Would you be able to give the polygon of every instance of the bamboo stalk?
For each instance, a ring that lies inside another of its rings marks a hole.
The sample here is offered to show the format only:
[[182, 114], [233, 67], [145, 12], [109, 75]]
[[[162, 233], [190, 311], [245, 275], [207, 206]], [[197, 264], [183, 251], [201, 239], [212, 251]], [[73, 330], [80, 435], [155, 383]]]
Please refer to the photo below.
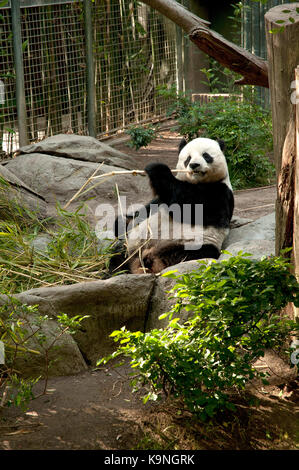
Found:
[[[75, 194], [66, 204], [63, 208], [63, 209], [67, 209], [71, 202], [73, 202], [81, 193], [84, 194], [100, 184], [104, 182], [105, 181], [102, 181], [93, 186], [82, 193], [83, 190], [92, 180], [99, 179], [103, 178], [108, 179], [111, 177], [121, 175], [131, 175], [135, 176], [138, 175], [145, 176], [146, 172], [143, 170], [125, 170], [115, 171], [95, 176], [97, 172], [103, 164], [102, 162], [100, 165], [95, 171]], [[174, 173], [187, 173], [190, 171], [186, 170], [172, 169], [174, 170], [170, 170]]]
[[[99, 179], [105, 177], [109, 177], [127, 174], [129, 175], [130, 174], [134, 176], [137, 175], [145, 176], [146, 174], [147, 173], [143, 170], [121, 170], [119, 171], [115, 171], [107, 173], [100, 175], [90, 177], [91, 180], [95, 179]], [[188, 170], [172, 169], [171, 171], [174, 173], [187, 173], [190, 171]]]
[[66, 209], [75, 198], [77, 198], [77, 197], [87, 185], [91, 180], [91, 179], [95, 177], [96, 174], [99, 170], [103, 164], [105, 162], [102, 162], [93, 173], [90, 178], [87, 179], [87, 180], [82, 186], [68, 202], [64, 207], [63, 209]]

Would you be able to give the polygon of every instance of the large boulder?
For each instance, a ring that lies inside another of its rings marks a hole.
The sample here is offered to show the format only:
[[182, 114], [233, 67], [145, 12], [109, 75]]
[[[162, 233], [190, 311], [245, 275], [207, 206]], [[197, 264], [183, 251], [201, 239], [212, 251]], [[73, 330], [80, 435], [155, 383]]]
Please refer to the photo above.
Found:
[[127, 169], [132, 169], [133, 161], [130, 156], [92, 137], [72, 134], [59, 134], [45, 139], [39, 142], [22, 147], [18, 151], [15, 155], [32, 154], [36, 153], [57, 156], [96, 163], [102, 163]]
[[11, 202], [16, 204], [20, 207], [31, 212], [34, 212], [36, 216], [40, 219], [45, 219], [47, 216], [47, 204], [44, 197], [37, 192], [29, 186], [17, 176], [12, 172], [8, 170], [4, 165], [0, 165], [0, 176], [4, 181], [4, 183], [0, 184], [0, 190], [2, 194], [2, 197], [6, 198], [7, 202]]
[[149, 304], [155, 284], [155, 277], [149, 274], [141, 275], [128, 275], [124, 274], [105, 280], [92, 281], [69, 285], [38, 288], [30, 290], [15, 296], [19, 301], [28, 305], [39, 305], [39, 311], [44, 315], [49, 313], [52, 317], [60, 313], [64, 313], [70, 316], [79, 315], [89, 315], [82, 325], [82, 329], [73, 336], [87, 362], [94, 365], [101, 356], [111, 352], [114, 346], [114, 342], [109, 336], [111, 332], [124, 326], [133, 331], [144, 330], [149, 310]]
[[[97, 163], [83, 161], [38, 153], [33, 153], [19, 156], [6, 163], [6, 168], [11, 172], [17, 175], [29, 186], [35, 191], [42, 195], [47, 201], [53, 203], [57, 201], [64, 203], [70, 200], [73, 195], [82, 187], [98, 167]], [[98, 185], [86, 193], [79, 196], [77, 202], [94, 198], [96, 203], [111, 202], [117, 205], [117, 195], [115, 189], [115, 184], [117, 183], [120, 194], [127, 197], [130, 201], [136, 200], [136, 194], [143, 193], [143, 188], [147, 179], [137, 176], [118, 175], [100, 180], [95, 180], [85, 187], [85, 191], [95, 185]], [[103, 164], [98, 172], [99, 175], [120, 170], [115, 166], [110, 166]]]
[[262, 240], [275, 241], [275, 213], [271, 213], [245, 225], [232, 229], [224, 243], [224, 249], [229, 250], [229, 246], [237, 242], [251, 241]]

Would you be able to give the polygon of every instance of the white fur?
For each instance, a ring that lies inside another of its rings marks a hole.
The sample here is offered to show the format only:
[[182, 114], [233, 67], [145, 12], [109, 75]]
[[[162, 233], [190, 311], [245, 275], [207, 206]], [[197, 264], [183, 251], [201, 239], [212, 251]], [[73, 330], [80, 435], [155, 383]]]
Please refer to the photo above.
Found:
[[[160, 240], [164, 240], [175, 241], [183, 243], [190, 244], [190, 249], [192, 249], [193, 244], [201, 247], [204, 241], [204, 236], [205, 230], [202, 225], [198, 225], [192, 226], [189, 224], [176, 221], [171, 218], [166, 207], [162, 204], [157, 211], [147, 219], [143, 221], [138, 225], [132, 228], [129, 226], [127, 236], [128, 248], [128, 252], [131, 253], [143, 245], [146, 240], [153, 240], [154, 245]], [[214, 238], [211, 232], [210, 239]]]
[[[189, 170], [188, 173], [178, 173], [176, 177], [182, 181], [187, 181], [194, 184], [207, 182], [208, 183], [222, 181], [231, 189], [232, 189], [229, 177], [227, 165], [225, 157], [217, 141], [206, 138], [197, 138], [186, 144], [180, 152], [177, 165], [177, 169], [184, 170]], [[193, 163], [200, 164], [200, 172], [194, 172], [189, 166]], [[213, 163], [207, 163], [203, 156], [206, 151], [213, 159]], [[187, 167], [185, 167], [185, 161], [190, 155], [191, 159]]]

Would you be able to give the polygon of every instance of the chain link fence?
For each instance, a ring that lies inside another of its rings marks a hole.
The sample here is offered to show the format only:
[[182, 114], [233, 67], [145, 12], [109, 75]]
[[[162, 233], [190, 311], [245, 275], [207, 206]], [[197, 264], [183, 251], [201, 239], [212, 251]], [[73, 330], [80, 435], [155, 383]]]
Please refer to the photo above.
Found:
[[[26, 142], [33, 142], [58, 133], [93, 134], [99, 138], [123, 129], [132, 124], [141, 123], [166, 115], [167, 101], [156, 93], [158, 85], [177, 83], [177, 56], [176, 27], [161, 15], [136, 0], [98, 0], [92, 1], [24, 0], [20, 2], [20, 17], [13, 23], [12, 18], [16, 4], [0, 1], [0, 150], [10, 153], [25, 143], [18, 140], [23, 130]], [[21, 48], [23, 67], [15, 60], [17, 48]], [[15, 44], [16, 30], [19, 26], [22, 44]], [[20, 86], [19, 74], [23, 74], [24, 86]], [[20, 106], [26, 110], [20, 120]], [[93, 112], [88, 112], [88, 107], [94, 106]], [[17, 97], [23, 94], [23, 102]], [[90, 39], [92, 48], [87, 48]]]

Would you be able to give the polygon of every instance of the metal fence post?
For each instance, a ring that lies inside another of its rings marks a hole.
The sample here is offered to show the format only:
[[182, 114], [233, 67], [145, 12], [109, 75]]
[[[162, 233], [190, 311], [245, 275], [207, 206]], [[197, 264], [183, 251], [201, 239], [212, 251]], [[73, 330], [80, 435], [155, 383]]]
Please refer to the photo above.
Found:
[[95, 81], [93, 51], [93, 38], [92, 15], [91, 0], [84, 0], [84, 23], [85, 31], [86, 53], [86, 68], [87, 90], [87, 108], [88, 130], [90, 136], [95, 137], [96, 135], [95, 103], [96, 98], [95, 87]]
[[15, 0], [11, 2], [12, 31], [13, 35], [13, 43], [14, 61], [16, 77], [16, 100], [18, 121], [19, 137], [19, 147], [27, 145], [28, 141], [27, 132], [27, 121], [26, 108], [25, 91], [24, 78], [23, 55], [22, 45], [21, 24], [20, 4], [20, 0]]

